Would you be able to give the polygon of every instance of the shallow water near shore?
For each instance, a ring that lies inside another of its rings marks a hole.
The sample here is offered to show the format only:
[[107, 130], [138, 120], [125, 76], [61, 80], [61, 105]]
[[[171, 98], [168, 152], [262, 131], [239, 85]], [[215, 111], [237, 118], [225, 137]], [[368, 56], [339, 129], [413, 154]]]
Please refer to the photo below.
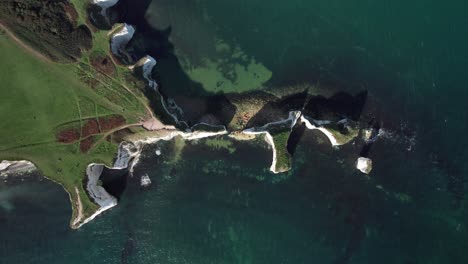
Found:
[[[127, 187], [121, 197], [119, 206], [105, 213], [89, 224], [76, 231], [68, 229], [70, 210], [67, 196], [59, 187], [50, 182], [31, 179], [19, 182], [0, 185], [0, 194], [11, 192], [16, 188], [24, 188], [16, 197], [9, 195], [13, 209], [0, 208], [1, 223], [0, 230], [8, 239], [2, 241], [2, 263], [81, 263], [85, 261], [95, 263], [374, 263], [422, 263], [439, 258], [461, 264], [467, 231], [463, 219], [463, 211], [450, 208], [450, 200], [443, 188], [443, 178], [435, 173], [422, 176], [404, 174], [417, 169], [404, 163], [405, 157], [393, 157], [388, 162], [384, 159], [407, 144], [394, 139], [382, 140], [374, 159], [380, 161], [373, 171], [391, 182], [383, 184], [362, 175], [352, 168], [355, 150], [351, 144], [338, 150], [331, 148], [325, 137], [319, 133], [307, 131], [300, 140], [295, 153], [294, 170], [288, 174], [274, 175], [267, 170], [271, 161], [271, 153], [264, 141], [248, 142], [236, 142], [233, 149], [214, 149], [202, 140], [187, 143], [176, 160], [171, 141], [146, 146], [133, 177], [128, 179]], [[148, 174], [154, 184], [148, 190], [140, 187], [139, 176]], [[155, 155], [155, 150], [161, 150], [162, 156]], [[433, 181], [422, 181], [429, 176]]]
[[[350, 264], [367, 263], [465, 263], [468, 231], [465, 191], [467, 147], [466, 80], [464, 73], [468, 65], [468, 32], [465, 1], [438, 2], [434, 1], [317, 1], [218, 1], [212, 0], [184, 1], [152, 0], [145, 13], [148, 23], [159, 30], [171, 29], [168, 39], [174, 47], [174, 57], [157, 53], [157, 73], [162, 89], [170, 95], [210, 92], [238, 92], [250, 89], [270, 89], [312, 81], [332, 79], [343, 85], [341, 91], [367, 89], [380, 110], [374, 117], [382, 121], [385, 133], [374, 145], [369, 155], [374, 161], [373, 173], [368, 177], [353, 169], [360, 147], [352, 144], [333, 149], [325, 137], [316, 131], [306, 131], [298, 141], [291, 172], [277, 175], [270, 173], [271, 152], [263, 142], [232, 142], [231, 149], [209, 147], [205, 140], [187, 143], [176, 162], [170, 141], [148, 146], [120, 198], [120, 204], [77, 231], [67, 228], [71, 212], [67, 194], [60, 187], [46, 180], [27, 178], [23, 181], [0, 182], [0, 263], [312, 263]], [[147, 173], [154, 184], [148, 189], [141, 189], [138, 177]], [[156, 149], [162, 149], [161, 157], [154, 154]]]

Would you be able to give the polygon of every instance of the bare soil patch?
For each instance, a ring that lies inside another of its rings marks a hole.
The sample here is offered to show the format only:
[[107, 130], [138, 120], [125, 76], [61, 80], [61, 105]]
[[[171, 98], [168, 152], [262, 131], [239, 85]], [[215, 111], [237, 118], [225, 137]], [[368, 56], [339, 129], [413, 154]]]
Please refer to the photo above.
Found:
[[113, 76], [116, 70], [115, 66], [111, 58], [107, 56], [104, 56], [100, 55], [98, 56], [93, 56], [91, 59], [91, 64], [97, 71], [105, 74], [111, 76]]

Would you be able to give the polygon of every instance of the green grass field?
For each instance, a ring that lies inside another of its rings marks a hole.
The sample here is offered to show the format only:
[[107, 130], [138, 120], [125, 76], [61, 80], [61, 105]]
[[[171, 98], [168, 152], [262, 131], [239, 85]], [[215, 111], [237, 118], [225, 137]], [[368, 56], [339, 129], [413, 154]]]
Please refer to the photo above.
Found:
[[289, 137], [291, 132], [289, 130], [285, 130], [287, 131], [277, 132], [272, 134], [273, 141], [275, 145], [276, 153], [277, 156], [276, 171], [280, 172], [284, 172], [290, 169], [291, 169], [291, 156], [287, 149], [287, 145]]
[[[75, 187], [79, 188], [79, 193], [84, 209], [84, 215], [89, 216], [97, 209], [97, 205], [91, 202], [83, 188], [86, 167], [89, 163], [96, 162], [111, 164], [117, 149], [117, 145], [104, 141], [86, 154], [80, 152], [78, 143], [68, 144], [57, 143], [55, 135], [56, 128], [66, 123], [86, 118], [109, 114], [118, 114], [123, 116], [128, 120], [133, 120], [146, 115], [144, 107], [140, 105], [138, 100], [115, 84], [116, 80], [110, 80], [114, 85], [102, 85], [118, 95], [113, 102], [100, 95], [82, 82], [78, 76], [78, 64], [57, 64], [41, 61], [25, 51], [4, 34], [0, 34], [0, 55], [1, 59], [0, 68], [0, 119], [2, 123], [0, 131], [0, 159], [14, 160], [23, 159], [29, 160], [36, 164], [45, 176], [63, 185], [75, 201]], [[131, 107], [123, 106], [118, 102], [124, 103], [120, 96], [129, 97]], [[95, 76], [91, 69], [88, 73]], [[108, 80], [101, 78], [104, 84]], [[75, 215], [77, 210], [72, 210]]]

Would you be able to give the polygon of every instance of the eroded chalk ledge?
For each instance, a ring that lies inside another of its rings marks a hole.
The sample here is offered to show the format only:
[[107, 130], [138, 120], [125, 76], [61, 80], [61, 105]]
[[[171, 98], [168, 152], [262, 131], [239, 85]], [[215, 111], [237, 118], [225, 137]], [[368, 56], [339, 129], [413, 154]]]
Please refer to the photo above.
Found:
[[[337, 122], [314, 120], [306, 117], [299, 111], [291, 111], [287, 119], [269, 123], [263, 126], [230, 133], [224, 127], [215, 131], [197, 131], [193, 129], [189, 129], [187, 124], [183, 120], [184, 112], [173, 102], [161, 97], [162, 106], [167, 114], [172, 117], [175, 123], [187, 127], [187, 132], [175, 129], [164, 129], [152, 131], [129, 138], [120, 144], [116, 161], [111, 169], [127, 169], [132, 175], [134, 165], [138, 164], [140, 155], [144, 145], [154, 143], [161, 140], [170, 140], [178, 135], [185, 140], [191, 140], [228, 134], [234, 138], [253, 138], [260, 134], [265, 135], [266, 141], [273, 149], [273, 159], [270, 169], [274, 174], [290, 170], [291, 157], [286, 148], [287, 139], [293, 127], [299, 122], [303, 123], [308, 129], [316, 129], [325, 134], [333, 146], [337, 146], [348, 143], [357, 135], [356, 129], [345, 135], [334, 129], [337, 124], [346, 127], [348, 120], [344, 119]], [[127, 65], [133, 64], [130, 69], [141, 69], [143, 78], [147, 81], [149, 87], [158, 93], [158, 84], [151, 78], [151, 73], [156, 64], [156, 60], [148, 55], [141, 58], [137, 61], [127, 52], [126, 47], [134, 35], [136, 30], [131, 24], [117, 24], [112, 31], [110, 46], [112, 54]], [[105, 165], [101, 164], [89, 164], [86, 175], [88, 179], [86, 187], [88, 194], [100, 208], [89, 218], [80, 217], [73, 220], [74, 226], [78, 228], [87, 223], [103, 212], [117, 205], [117, 199], [110, 194], [98, 183]], [[102, 8], [104, 17], [106, 14], [106, 9], [116, 4], [119, 0], [94, 0], [94, 3]], [[142, 179], [142, 183], [147, 184], [146, 178]]]
[[12, 161], [4, 160], [0, 162], [0, 177], [7, 177], [11, 175], [28, 173], [37, 170], [37, 167], [31, 162], [26, 160]]

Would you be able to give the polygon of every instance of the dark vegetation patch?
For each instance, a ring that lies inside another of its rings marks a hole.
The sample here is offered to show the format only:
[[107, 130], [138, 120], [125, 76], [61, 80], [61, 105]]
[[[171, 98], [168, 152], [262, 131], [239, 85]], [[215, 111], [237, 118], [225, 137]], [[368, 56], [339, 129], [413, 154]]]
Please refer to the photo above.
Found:
[[84, 83], [89, 87], [93, 89], [96, 89], [99, 85], [100, 83], [98, 78], [95, 78], [95, 76], [90, 74], [91, 65], [90, 67], [89, 65], [84, 63], [80, 63], [80, 68], [78, 68], [77, 74], [80, 80]]
[[100, 132], [100, 130], [98, 121], [95, 119], [90, 119], [86, 121], [82, 127], [81, 132], [82, 139], [83, 138], [88, 137], [88, 136], [101, 133]]
[[78, 13], [74, 7], [74, 6], [70, 4], [66, 4], [62, 7], [64, 7], [65, 14], [66, 14], [70, 21], [74, 22], [76, 25], [76, 22], [78, 19], [79, 14]]
[[119, 115], [112, 115], [112, 116], [100, 118], [98, 119], [99, 121], [101, 132], [106, 132], [113, 129], [123, 125], [126, 123], [125, 118]]
[[93, 136], [111, 131], [111, 130], [119, 127], [125, 125], [126, 121], [125, 118], [119, 115], [112, 115], [110, 116], [88, 119], [82, 121], [83, 125], [78, 121], [73, 122], [60, 127], [57, 129], [56, 138], [58, 142], [63, 143], [72, 143], [83, 139], [80, 144], [80, 150], [82, 143], [85, 150], [89, 143], [94, 141], [84, 141]]
[[54, 61], [63, 62], [73, 62], [80, 58], [83, 50], [89, 50], [92, 46], [92, 35], [88, 27], [84, 25], [77, 26], [77, 18], [78, 14], [72, 4], [65, 0], [44, 1], [30, 0], [2, 0], [0, 3], [0, 23], [8, 27], [14, 34], [40, 52], [44, 54]]
[[80, 150], [82, 153], [86, 153], [92, 148], [94, 141], [95, 143], [94, 137], [88, 137], [84, 139], [80, 142], [79, 148], [80, 146]]
[[[121, 81], [122, 76], [118, 76], [117, 67], [114, 65], [108, 67], [114, 67], [115, 71], [115, 76], [110, 76], [101, 71], [97, 70], [90, 62], [81, 62], [77, 64], [77, 72], [79, 79], [93, 89], [96, 94], [102, 98], [104, 98], [118, 106], [123, 108], [122, 111], [128, 111], [139, 115], [146, 110], [139, 99], [140, 95], [143, 97], [143, 90], [134, 87], [130, 84]], [[93, 56], [100, 56], [104, 58], [104, 54], [96, 52]]]
[[124, 129], [117, 131], [110, 136], [105, 139], [108, 141], [114, 143], [118, 143], [123, 141], [125, 137], [130, 135], [134, 133], [129, 129], [127, 128], [128, 129]]
[[109, 76], [113, 76], [116, 70], [116, 68], [112, 60], [109, 56], [103, 55], [95, 55], [93, 54], [90, 59], [90, 62], [93, 67], [99, 72]]
[[63, 143], [71, 143], [76, 141], [80, 139], [80, 130], [77, 128], [67, 128], [69, 129], [64, 129], [57, 133], [56, 137], [58, 142]]
[[118, 14], [114, 11], [107, 9], [106, 16], [102, 16], [102, 8], [99, 6], [95, 4], [91, 4], [87, 6], [86, 11], [88, 15], [90, 21], [93, 27], [100, 30], [109, 30], [113, 27], [111, 26], [119, 21], [117, 21]]
[[138, 67], [134, 70], [135, 72], [127, 71], [129, 72], [126, 71], [122, 73], [125, 83], [136, 92], [139, 92], [144, 93], [148, 82], [147, 80], [143, 78], [143, 73], [137, 72], [135, 70], [139, 69]]

